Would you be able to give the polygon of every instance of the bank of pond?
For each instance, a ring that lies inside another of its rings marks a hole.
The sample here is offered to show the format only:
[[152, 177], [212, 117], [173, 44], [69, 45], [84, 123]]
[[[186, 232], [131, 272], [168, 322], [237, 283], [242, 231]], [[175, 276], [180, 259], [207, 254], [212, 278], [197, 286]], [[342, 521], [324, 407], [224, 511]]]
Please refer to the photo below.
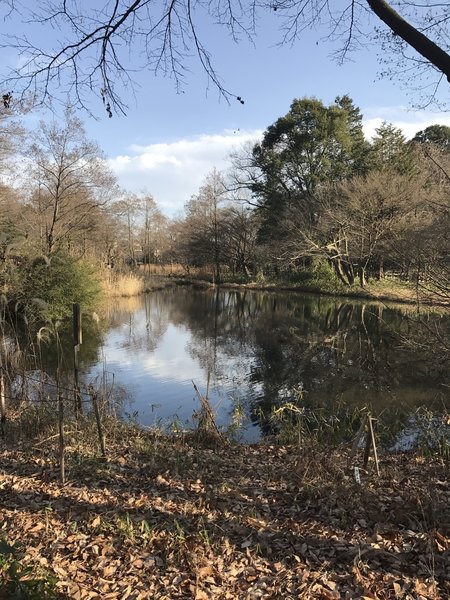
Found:
[[[90, 402], [88, 389], [96, 389], [120, 417], [134, 420], [142, 426], [178, 432], [195, 427], [201, 405], [192, 383], [211, 404], [218, 425], [238, 440], [251, 443], [297, 424], [305, 430], [328, 429], [329, 435], [337, 440], [357, 428], [362, 412], [369, 411], [380, 419], [380, 433], [391, 445], [408, 444], [420, 434], [411, 434], [418, 412], [432, 423], [435, 415], [441, 415], [444, 424], [449, 399], [448, 356], [444, 341], [449, 332], [449, 318], [445, 312], [418, 312], [407, 305], [374, 303], [311, 294], [214, 288], [195, 289], [190, 286], [176, 286], [125, 299], [116, 299], [104, 305], [96, 319], [83, 315], [83, 338], [78, 353], [78, 382], [85, 395], [82, 405]], [[65, 389], [73, 388], [74, 374], [72, 328], [60, 326], [56, 339], [49, 333], [37, 340], [9, 340], [8, 357], [3, 357], [5, 367], [19, 351], [13, 346], [29, 343], [32, 350], [13, 381], [4, 380], [11, 398], [55, 397], [56, 384]], [[409, 441], [400, 442], [396, 437], [405, 427]], [[69, 404], [73, 394], [67, 393]]]

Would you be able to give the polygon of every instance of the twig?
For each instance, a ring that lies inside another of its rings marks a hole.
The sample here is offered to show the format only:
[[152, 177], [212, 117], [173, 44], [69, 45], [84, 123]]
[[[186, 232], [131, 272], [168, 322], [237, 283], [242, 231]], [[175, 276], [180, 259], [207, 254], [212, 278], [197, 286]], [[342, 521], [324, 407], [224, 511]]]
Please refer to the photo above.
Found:
[[197, 396], [201, 404], [203, 409], [206, 413], [209, 418], [211, 424], [220, 440], [224, 443], [226, 441], [224, 437], [218, 428], [216, 423], [215, 416], [212, 410], [210, 403], [199, 391], [194, 381], [192, 379], [192, 383]]

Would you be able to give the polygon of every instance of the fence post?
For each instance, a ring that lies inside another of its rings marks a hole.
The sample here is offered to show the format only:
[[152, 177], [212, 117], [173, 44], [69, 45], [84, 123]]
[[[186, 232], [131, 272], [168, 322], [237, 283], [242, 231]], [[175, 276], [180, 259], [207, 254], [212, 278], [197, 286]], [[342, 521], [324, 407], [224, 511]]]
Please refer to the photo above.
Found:
[[106, 460], [106, 453], [105, 434], [104, 436], [101, 420], [97, 393], [94, 389], [90, 388], [89, 391], [92, 400], [96, 421], [99, 439], [102, 457]]
[[74, 358], [74, 409], [77, 419], [82, 413], [82, 401], [79, 386], [79, 363], [78, 356], [79, 348], [82, 342], [81, 312], [79, 303], [73, 303], [73, 336]]
[[0, 367], [0, 434], [2, 438], [5, 438], [6, 413], [6, 406], [5, 385], [5, 377], [4, 372], [2, 367]]
[[65, 447], [64, 424], [64, 401], [60, 390], [58, 388], [58, 416], [59, 438], [59, 450], [60, 472], [60, 479], [62, 484], [66, 483], [65, 482]]

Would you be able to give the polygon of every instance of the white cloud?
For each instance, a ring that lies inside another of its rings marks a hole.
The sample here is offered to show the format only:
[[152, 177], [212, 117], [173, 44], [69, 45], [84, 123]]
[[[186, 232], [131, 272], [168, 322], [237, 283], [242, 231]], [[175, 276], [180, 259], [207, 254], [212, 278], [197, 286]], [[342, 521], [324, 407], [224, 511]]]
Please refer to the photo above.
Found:
[[378, 107], [365, 109], [363, 112], [365, 116], [363, 123], [364, 132], [367, 139], [371, 139], [375, 134], [375, 130], [385, 121], [391, 123], [402, 130], [407, 139], [412, 138], [418, 131], [422, 130], [431, 125], [438, 124], [450, 126], [450, 115], [446, 113], [422, 110], [418, 111], [411, 110], [406, 107], [400, 106], [398, 107]]
[[133, 145], [128, 148], [128, 153], [108, 159], [109, 164], [118, 178], [120, 185], [124, 188], [133, 192], [139, 192], [144, 189], [152, 193], [159, 205], [166, 214], [172, 215], [181, 209], [193, 194], [197, 192], [205, 176], [215, 167], [220, 170], [228, 169], [228, 158], [231, 151], [248, 141], [260, 138], [262, 134], [261, 130], [244, 131], [236, 130], [214, 135], [201, 135], [188, 139], [177, 140], [173, 142], [152, 144], [147, 146]]
[[[194, 137], [177, 140], [171, 142], [146, 145], [133, 145], [128, 148], [126, 153], [109, 159], [109, 163], [118, 178], [120, 185], [125, 189], [138, 193], [145, 190], [153, 195], [161, 208], [167, 215], [172, 216], [181, 210], [190, 197], [197, 192], [205, 177], [214, 167], [220, 170], [226, 170], [229, 166], [228, 158], [232, 150], [237, 148], [247, 141], [255, 141], [262, 136], [263, 130], [224, 131], [214, 135], [200, 134]], [[364, 118], [363, 126], [366, 137], [371, 139], [383, 121], [387, 121], [402, 129], [406, 137], [410, 138], [418, 131], [430, 125], [437, 123], [450, 126], [450, 115], [443, 113], [435, 113], [428, 111], [413, 111], [401, 106], [396, 107], [369, 107], [363, 109]]]

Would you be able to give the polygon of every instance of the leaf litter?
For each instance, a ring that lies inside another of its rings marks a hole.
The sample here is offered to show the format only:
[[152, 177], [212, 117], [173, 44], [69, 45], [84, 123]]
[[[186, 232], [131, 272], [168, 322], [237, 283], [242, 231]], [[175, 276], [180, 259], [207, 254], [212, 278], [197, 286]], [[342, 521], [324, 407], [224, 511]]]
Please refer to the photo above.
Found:
[[22, 442], [1, 447], [0, 490], [0, 539], [19, 548], [21, 564], [55, 574], [60, 598], [116, 600], [235, 599], [243, 600], [264, 599], [450, 599], [450, 487], [447, 464], [440, 459], [410, 454], [382, 456], [380, 477], [360, 469], [360, 484], [355, 481], [353, 464], [346, 449], [303, 448], [265, 444], [247, 446], [227, 444], [207, 448], [186, 437], [170, 437], [126, 427], [110, 439], [108, 461], [99, 459], [94, 448], [80, 436], [67, 453], [68, 482], [62, 487], [58, 482], [54, 440], [33, 447]]

